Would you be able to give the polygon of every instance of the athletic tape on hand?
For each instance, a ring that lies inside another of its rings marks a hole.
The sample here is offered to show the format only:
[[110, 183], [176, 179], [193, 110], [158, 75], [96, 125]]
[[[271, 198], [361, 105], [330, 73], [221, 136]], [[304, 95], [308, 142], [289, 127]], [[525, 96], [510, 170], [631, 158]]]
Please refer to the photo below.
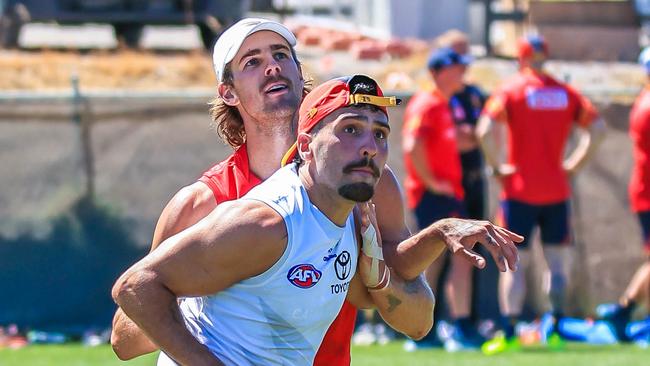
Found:
[[[367, 228], [362, 234], [362, 252], [367, 256], [371, 258], [371, 264], [370, 277], [377, 279], [379, 275], [379, 262], [384, 260], [383, 255], [382, 249], [379, 245], [376, 231], [373, 225], [371, 223]], [[378, 280], [380, 281], [384, 278], [383, 278]], [[385, 273], [382, 274], [385, 276]]]

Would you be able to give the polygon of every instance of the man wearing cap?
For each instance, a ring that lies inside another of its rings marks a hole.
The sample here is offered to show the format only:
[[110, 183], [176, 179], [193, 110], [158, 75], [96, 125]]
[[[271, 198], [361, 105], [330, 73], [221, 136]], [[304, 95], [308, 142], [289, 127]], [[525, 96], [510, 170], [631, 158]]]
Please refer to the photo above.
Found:
[[[199, 181], [180, 190], [165, 208], [157, 225], [152, 246], [153, 250], [165, 239], [194, 224], [227, 201], [241, 197], [280, 167], [280, 160], [295, 138], [295, 128], [291, 121], [304, 92], [304, 84], [299, 63], [294, 53], [295, 37], [281, 24], [263, 19], [248, 18], [230, 27], [217, 41], [213, 58], [218, 81], [218, 96], [212, 104], [211, 113], [219, 135], [236, 150], [233, 155], [206, 172]], [[401, 277], [410, 280], [404, 284], [407, 290], [420, 287], [422, 270], [446, 248], [465, 257], [477, 266], [484, 266], [485, 261], [467, 249], [477, 241], [485, 244], [492, 240], [504, 245], [521, 238], [513, 234], [495, 234], [502, 229], [485, 222], [445, 220], [430, 228], [429, 241], [405, 243], [400, 249], [396, 246], [410, 235], [405, 224], [398, 184], [392, 172], [386, 166], [378, 184], [375, 200], [378, 222], [385, 256]], [[314, 363], [320, 365], [344, 365], [350, 363], [350, 342], [357, 310], [346, 301], [337, 319], [332, 323]], [[111, 342], [116, 353], [122, 359], [128, 359], [157, 349], [156, 345], [127, 317], [119, 309], [115, 316]], [[501, 269], [505, 270], [506, 260], [513, 267], [516, 259], [512, 252], [496, 246], [498, 252], [491, 252]]]
[[[548, 56], [548, 46], [541, 36], [531, 36], [520, 40], [518, 47], [518, 58], [520, 69], [517, 75], [503, 84], [488, 100], [477, 129], [479, 138], [487, 162], [502, 185], [501, 215], [507, 227], [529, 238], [535, 226], [539, 226], [546, 260], [551, 274], [550, 295], [553, 314], [548, 314], [545, 318], [542, 341], [552, 346], [563, 344], [554, 330], [554, 325], [563, 314], [565, 294], [570, 270], [571, 245], [569, 209], [570, 190], [569, 180], [589, 158], [603, 135], [605, 125], [592, 104], [575, 89], [554, 79], [543, 71], [543, 65]], [[514, 327], [521, 313], [526, 292], [524, 271], [502, 273], [500, 280], [500, 306], [504, 321], [505, 338], [486, 344], [485, 352], [503, 349], [508, 340], [514, 341]], [[574, 126], [578, 137], [577, 146], [568, 155], [564, 154], [565, 146]], [[523, 269], [529, 268], [530, 257], [528, 240], [523, 242], [520, 253]], [[501, 146], [507, 145], [507, 153], [502, 155]]]
[[[201, 220], [222, 203], [241, 197], [279, 168], [281, 158], [295, 138], [291, 122], [303, 96], [304, 84], [299, 63], [295, 57], [294, 46], [297, 40], [288, 29], [279, 23], [258, 18], [247, 18], [238, 22], [223, 33], [215, 45], [213, 59], [218, 85], [217, 96], [212, 103], [211, 114], [217, 132], [224, 141], [236, 150], [231, 156], [209, 169], [194, 183], [179, 190], [165, 207], [157, 223], [152, 242], [152, 250], [156, 248], [166, 239]], [[114, 350], [120, 359], [126, 360], [159, 349], [119, 308], [114, 318], [111, 341]]]
[[[632, 314], [638, 305], [645, 307], [646, 312], [650, 312], [650, 82], [650, 47], [646, 47], [639, 56], [639, 62], [644, 68], [646, 75], [646, 85], [636, 99], [631, 110], [629, 133], [633, 146], [634, 164], [628, 190], [632, 209], [637, 215], [641, 226], [643, 247], [645, 254], [645, 261], [636, 271], [618, 302], [613, 304], [602, 304], [597, 307], [597, 313], [604, 318], [612, 322], [616, 331], [619, 340], [628, 341], [635, 337], [631, 334], [626, 334], [625, 330]], [[650, 323], [650, 317], [645, 321]]]
[[[438, 220], [447, 217], [465, 217], [466, 213], [463, 201], [462, 170], [458, 149], [455, 125], [449, 102], [452, 96], [463, 89], [463, 78], [468, 60], [465, 56], [459, 54], [449, 47], [442, 47], [432, 51], [428, 61], [428, 69], [435, 85], [433, 91], [421, 91], [415, 94], [409, 102], [405, 112], [403, 130], [403, 144], [406, 172], [405, 188], [409, 208], [413, 210], [419, 227], [423, 228]], [[445, 343], [447, 349], [451, 351], [460, 348], [477, 347], [481, 342], [470, 342], [469, 338], [472, 328], [469, 321], [471, 302], [471, 277], [472, 265], [460, 257], [452, 256], [449, 276], [445, 284], [445, 295], [449, 310], [456, 326], [454, 338]], [[429, 266], [426, 272], [427, 282], [435, 290], [444, 261], [438, 260]], [[438, 342], [433, 331], [425, 340], [414, 346], [421, 347], [434, 345]]]
[[[462, 169], [462, 184], [464, 192], [464, 206], [468, 218], [481, 220], [486, 218], [487, 188], [483, 158], [475, 131], [477, 123], [486, 100], [486, 95], [479, 86], [465, 81], [462, 90], [454, 94], [450, 99], [450, 107], [456, 127], [456, 137]], [[498, 271], [496, 266], [489, 264], [486, 268], [478, 273], [474, 273], [470, 282], [472, 286], [471, 306], [472, 310], [472, 319], [461, 319], [457, 325], [466, 332], [475, 333], [476, 329], [473, 323], [480, 319], [491, 319], [498, 320]], [[469, 41], [466, 34], [458, 30], [452, 29], [436, 38], [436, 46], [441, 47], [449, 47], [461, 55], [466, 55], [471, 60], [469, 53]], [[473, 338], [481, 338], [475, 334]]]
[[[454, 94], [450, 99], [451, 113], [456, 126], [456, 138], [460, 156], [463, 177], [462, 182], [464, 193], [464, 201], [467, 217], [474, 219], [485, 219], [485, 184], [483, 174], [483, 159], [475, 132], [476, 125], [486, 99], [484, 92], [476, 85], [464, 82], [462, 89]], [[444, 33], [436, 39], [436, 46], [441, 47], [448, 47], [454, 50], [457, 54], [465, 56], [465, 60], [471, 60], [469, 53], [469, 41], [465, 34], [457, 30], [451, 30]]]
[[[285, 166], [240, 199], [222, 204], [199, 223], [164, 241], [162, 245], [124, 273], [113, 288], [113, 297], [127, 315], [139, 325], [163, 351], [158, 365], [178, 363], [192, 365], [256, 365], [263, 364], [296, 365], [311, 364], [328, 327], [338, 313], [345, 299], [361, 308], [375, 303], [387, 323], [407, 325], [397, 329], [414, 338], [423, 337], [432, 325], [433, 296], [427, 288], [414, 288], [409, 297], [395, 289], [390, 271], [383, 261], [382, 251], [377, 240], [366, 240], [360, 248], [362, 234], [376, 239], [371, 215], [361, 220], [359, 212], [352, 214], [356, 204], [370, 200], [387, 159], [389, 126], [386, 107], [398, 105], [396, 97], [385, 97], [374, 80], [361, 75], [327, 81], [307, 95], [299, 111], [298, 138], [285, 155]], [[192, 295], [182, 301], [179, 309], [176, 298]]]

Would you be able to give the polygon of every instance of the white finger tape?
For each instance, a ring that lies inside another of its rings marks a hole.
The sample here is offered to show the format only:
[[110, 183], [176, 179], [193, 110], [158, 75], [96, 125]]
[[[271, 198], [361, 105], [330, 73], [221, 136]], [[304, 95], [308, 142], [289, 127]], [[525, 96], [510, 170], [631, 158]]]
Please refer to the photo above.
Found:
[[379, 262], [384, 260], [383, 255], [382, 249], [379, 245], [376, 231], [372, 223], [362, 234], [362, 252], [368, 257], [372, 258], [370, 274], [371, 278], [379, 278]]

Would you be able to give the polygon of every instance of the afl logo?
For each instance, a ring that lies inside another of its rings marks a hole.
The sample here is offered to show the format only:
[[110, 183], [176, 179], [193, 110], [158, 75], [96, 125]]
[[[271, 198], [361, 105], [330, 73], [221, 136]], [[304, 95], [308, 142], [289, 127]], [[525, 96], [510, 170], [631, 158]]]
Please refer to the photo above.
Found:
[[342, 280], [346, 280], [349, 276], [351, 271], [351, 256], [349, 252], [345, 251], [338, 255], [335, 261], [335, 271], [338, 279]]
[[295, 286], [301, 288], [305, 289], [310, 288], [317, 284], [321, 277], [321, 271], [317, 270], [313, 265], [309, 264], [300, 264], [295, 266], [290, 269], [287, 275], [288, 280]]

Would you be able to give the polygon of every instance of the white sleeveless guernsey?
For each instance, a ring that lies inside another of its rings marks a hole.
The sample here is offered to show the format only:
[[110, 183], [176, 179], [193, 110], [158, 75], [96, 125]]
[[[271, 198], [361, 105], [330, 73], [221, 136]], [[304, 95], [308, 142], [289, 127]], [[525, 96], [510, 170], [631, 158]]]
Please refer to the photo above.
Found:
[[[186, 298], [181, 303], [181, 311], [190, 332], [226, 365], [311, 365], [327, 330], [339, 312], [347, 293], [349, 285], [357, 266], [358, 248], [356, 242], [353, 215], [349, 215], [344, 227], [337, 226], [312, 204], [298, 176], [294, 163], [281, 169], [242, 198], [262, 201], [276, 211], [283, 217], [287, 230], [287, 246], [281, 258], [270, 268], [260, 275], [240, 282], [225, 290], [213, 295], [197, 298]], [[176, 365], [162, 351], [157, 365]]]

